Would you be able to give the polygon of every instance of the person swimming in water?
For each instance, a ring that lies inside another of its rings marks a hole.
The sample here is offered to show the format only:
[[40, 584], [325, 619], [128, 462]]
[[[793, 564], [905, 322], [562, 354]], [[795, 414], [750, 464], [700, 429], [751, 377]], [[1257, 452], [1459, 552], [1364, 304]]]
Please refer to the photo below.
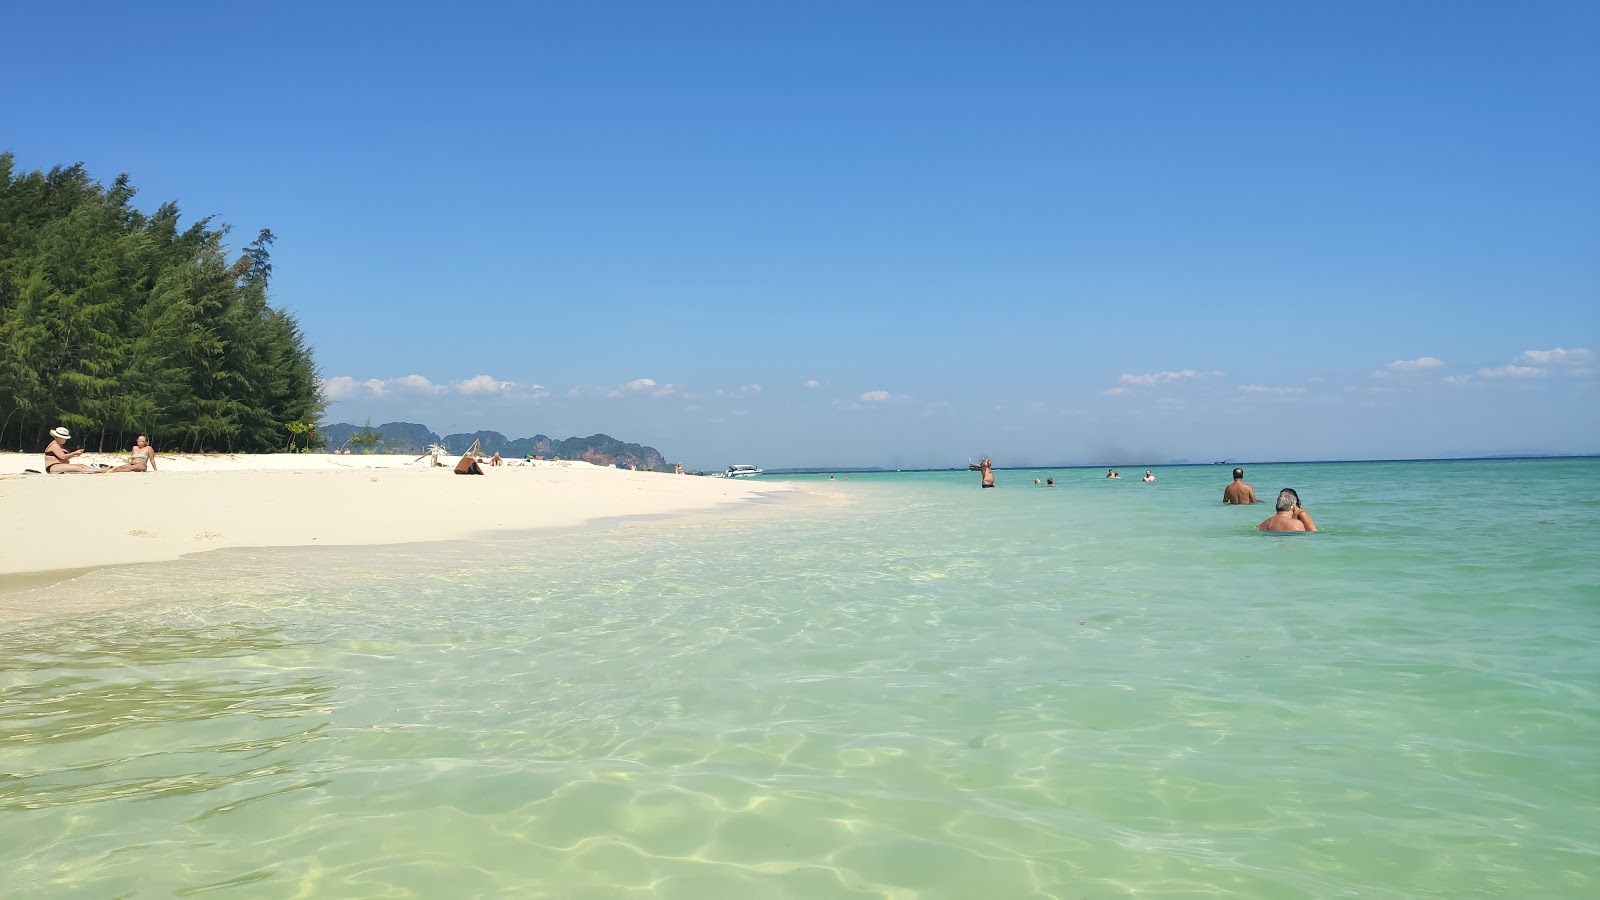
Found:
[[1309, 513], [1300, 507], [1298, 494], [1294, 489], [1286, 488], [1280, 491], [1276, 503], [1276, 513], [1258, 525], [1258, 530], [1265, 532], [1316, 532], [1317, 528]]
[[1147, 483], [1150, 483], [1156, 481], [1156, 477], [1151, 470], [1146, 470], [1142, 480]]

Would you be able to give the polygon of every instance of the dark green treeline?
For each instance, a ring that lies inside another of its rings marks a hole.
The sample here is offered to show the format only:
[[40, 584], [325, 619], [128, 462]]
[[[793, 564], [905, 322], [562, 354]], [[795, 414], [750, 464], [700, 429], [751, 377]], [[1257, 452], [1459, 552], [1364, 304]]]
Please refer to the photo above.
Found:
[[136, 434], [145, 433], [159, 450], [257, 452], [285, 449], [291, 438], [288, 424], [318, 421], [324, 406], [310, 349], [292, 316], [268, 305], [271, 233], [265, 230], [230, 264], [222, 247], [228, 226], [213, 227], [207, 218], [180, 230], [178, 207], [169, 201], [147, 216], [131, 205], [135, 192], [124, 174], [108, 188], [92, 180], [81, 165], [17, 174], [12, 153], [0, 154], [0, 449], [43, 450], [49, 428], [62, 424], [74, 432], [74, 446], [106, 450], [127, 448]]

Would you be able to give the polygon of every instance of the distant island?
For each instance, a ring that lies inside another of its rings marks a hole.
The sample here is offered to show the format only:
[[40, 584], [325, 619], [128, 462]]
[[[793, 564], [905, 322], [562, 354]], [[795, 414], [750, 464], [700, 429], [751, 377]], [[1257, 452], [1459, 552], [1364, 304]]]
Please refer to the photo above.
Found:
[[497, 453], [506, 458], [533, 456], [585, 461], [597, 465], [671, 473], [673, 468], [654, 447], [620, 441], [604, 434], [556, 440], [540, 433], [528, 438], [511, 439], [496, 431], [449, 434], [441, 437], [420, 423], [390, 422], [378, 426], [341, 423], [320, 426], [319, 430], [329, 449], [350, 449], [358, 452], [421, 453], [434, 443], [455, 454], [465, 453], [477, 441], [485, 454]]

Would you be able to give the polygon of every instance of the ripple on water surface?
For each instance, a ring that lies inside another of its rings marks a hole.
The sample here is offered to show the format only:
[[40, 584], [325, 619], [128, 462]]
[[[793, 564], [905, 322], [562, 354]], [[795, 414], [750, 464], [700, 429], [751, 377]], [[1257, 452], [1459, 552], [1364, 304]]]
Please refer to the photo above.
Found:
[[242, 896], [880, 897], [1351, 896], [1594, 896], [1600, 851], [1591, 835], [1600, 815], [1600, 594], [1591, 565], [1596, 508], [1572, 541], [1543, 541], [1498, 502], [1512, 481], [1522, 504], [1551, 502], [1600, 471], [1584, 462], [1259, 467], [1258, 484], [1294, 483], [1325, 530], [1302, 539], [1255, 535], [1256, 510], [1221, 508], [1217, 469], [1166, 469], [1156, 486], [1056, 471], [1057, 489], [1031, 489], [1031, 474], [1001, 472], [1001, 489], [979, 493], [965, 474], [862, 477], [814, 487], [856, 497], [849, 509], [645, 525], [528, 540], [332, 552], [238, 552], [87, 577], [54, 593], [114, 591], [164, 600], [99, 616], [18, 625], [0, 639], [0, 862], [15, 893], [157, 896], [226, 890]]

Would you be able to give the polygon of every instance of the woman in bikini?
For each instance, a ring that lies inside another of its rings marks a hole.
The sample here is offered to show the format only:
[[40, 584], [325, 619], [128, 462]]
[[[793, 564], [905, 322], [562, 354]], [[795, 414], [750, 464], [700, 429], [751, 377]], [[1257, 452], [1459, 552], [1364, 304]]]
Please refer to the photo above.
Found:
[[64, 427], [59, 426], [51, 430], [50, 434], [52, 439], [45, 449], [45, 472], [50, 474], [85, 473], [103, 473], [110, 470], [102, 468], [74, 463], [70, 461], [82, 454], [83, 450], [68, 451], [65, 444], [71, 437], [70, 432]]
[[136, 440], [132, 448], [130, 462], [110, 470], [114, 472], [141, 472], [157, 470], [153, 448], [149, 444], [147, 436], [141, 434], [137, 436]]

